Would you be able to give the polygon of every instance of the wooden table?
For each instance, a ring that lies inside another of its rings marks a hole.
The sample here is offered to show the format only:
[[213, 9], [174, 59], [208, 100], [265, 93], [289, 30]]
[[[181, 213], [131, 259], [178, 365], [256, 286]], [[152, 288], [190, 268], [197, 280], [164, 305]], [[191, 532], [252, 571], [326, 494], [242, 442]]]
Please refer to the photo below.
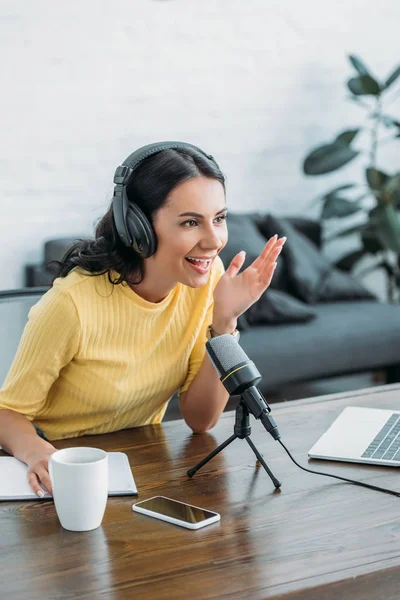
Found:
[[[351, 599], [398, 600], [400, 592], [400, 499], [324, 477], [303, 472], [292, 463], [281, 446], [270, 437], [258, 421], [252, 420], [252, 439], [282, 483], [281, 491], [276, 491], [264, 470], [256, 466], [254, 454], [244, 440], [236, 440], [191, 479], [187, 478], [186, 471], [233, 433], [234, 413], [225, 413], [212, 433], [193, 436], [182, 420], [105, 435], [88, 437], [56, 443], [57, 447], [88, 445], [127, 453], [142, 500], [155, 495], [164, 495], [220, 512], [221, 522], [196, 531], [191, 531], [132, 512], [133, 497], [110, 498], [101, 528], [83, 534], [63, 530], [59, 524], [52, 501], [0, 503], [0, 598], [16, 600], [83, 598], [125, 598], [161, 600], [285, 598], [315, 600]], [[307, 464], [307, 451], [346, 405], [400, 409], [400, 384], [358, 391], [274, 405], [273, 412], [284, 441], [299, 462]], [[309, 460], [309, 466], [400, 490], [398, 469]]]

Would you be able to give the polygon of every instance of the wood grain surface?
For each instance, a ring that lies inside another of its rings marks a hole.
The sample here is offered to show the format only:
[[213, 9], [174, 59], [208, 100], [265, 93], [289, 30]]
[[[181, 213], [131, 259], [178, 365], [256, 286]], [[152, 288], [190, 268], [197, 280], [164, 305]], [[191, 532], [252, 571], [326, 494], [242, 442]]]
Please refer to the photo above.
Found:
[[[252, 419], [252, 439], [277, 477], [282, 481], [282, 488], [277, 491], [244, 440], [235, 441], [189, 480], [185, 472], [233, 433], [234, 413], [227, 413], [209, 434], [193, 435], [182, 420], [104, 435], [55, 442], [58, 448], [86, 445], [127, 453], [139, 491], [140, 501], [155, 495], [163, 495], [219, 512], [221, 522], [196, 531], [187, 530], [131, 511], [133, 497], [109, 498], [102, 526], [93, 532], [75, 533], [64, 530], [59, 524], [52, 501], [0, 502], [0, 598], [23, 600], [85, 598], [175, 600], [289, 598], [293, 599], [324, 600], [351, 598], [355, 600], [398, 600], [400, 575], [400, 499], [302, 471], [294, 465], [279, 444], [272, 439], [259, 422]], [[346, 405], [400, 409], [400, 385], [393, 385], [280, 404], [272, 409], [285, 443], [300, 463], [309, 467], [400, 490], [398, 469], [307, 460], [307, 451]]]

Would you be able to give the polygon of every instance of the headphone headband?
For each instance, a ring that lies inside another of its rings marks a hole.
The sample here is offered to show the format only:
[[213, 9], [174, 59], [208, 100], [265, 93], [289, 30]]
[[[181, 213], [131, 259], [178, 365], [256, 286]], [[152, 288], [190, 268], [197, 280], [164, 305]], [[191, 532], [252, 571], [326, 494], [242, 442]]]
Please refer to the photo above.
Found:
[[144, 146], [138, 149], [128, 156], [119, 167], [117, 167], [114, 177], [114, 183], [117, 185], [127, 185], [132, 172], [141, 162], [143, 160], [158, 152], [168, 149], [190, 149], [195, 150], [211, 160], [216, 164], [216, 162], [213, 156], [206, 153], [198, 147], [189, 143], [174, 141], [167, 141], [163, 142], [153, 143]]

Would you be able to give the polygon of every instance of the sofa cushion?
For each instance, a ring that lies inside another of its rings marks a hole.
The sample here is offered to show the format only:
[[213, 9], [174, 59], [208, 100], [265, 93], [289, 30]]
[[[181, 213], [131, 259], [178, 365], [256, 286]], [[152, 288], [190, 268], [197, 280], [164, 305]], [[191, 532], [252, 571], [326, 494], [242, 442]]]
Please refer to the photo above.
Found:
[[284, 292], [272, 289], [268, 289], [261, 295], [260, 299], [249, 308], [245, 313], [246, 323], [250, 326], [269, 323], [276, 324], [299, 322], [307, 322], [315, 318], [316, 314], [310, 307]]
[[356, 279], [334, 267], [323, 254], [308, 238], [298, 231], [285, 218], [278, 218], [272, 215], [267, 215], [260, 227], [263, 233], [268, 236], [275, 232], [288, 238], [283, 249], [282, 253], [289, 283], [288, 290], [306, 303], [315, 304], [319, 302], [327, 302], [343, 300], [366, 299], [376, 299], [374, 295], [360, 284]]
[[311, 241], [298, 231], [284, 218], [278, 218], [270, 214], [265, 217], [264, 222], [259, 225], [265, 236], [271, 235], [274, 231], [280, 236], [286, 236], [287, 240], [283, 249], [282, 253], [287, 271], [287, 277], [291, 284], [289, 291], [305, 302], [310, 303], [314, 303], [318, 301], [318, 292], [321, 284], [333, 268], [317, 248]]
[[335, 268], [333, 268], [331, 272], [322, 284], [318, 293], [318, 302], [327, 302], [347, 300], [369, 299], [376, 300], [376, 296], [359, 283], [354, 277]]

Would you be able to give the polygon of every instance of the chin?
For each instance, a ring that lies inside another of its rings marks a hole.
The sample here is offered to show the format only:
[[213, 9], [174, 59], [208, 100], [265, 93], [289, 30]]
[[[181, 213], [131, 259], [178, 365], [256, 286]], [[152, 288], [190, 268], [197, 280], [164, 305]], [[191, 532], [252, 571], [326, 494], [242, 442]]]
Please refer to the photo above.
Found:
[[207, 284], [209, 279], [210, 274], [209, 272], [204, 275], [204, 276], [196, 278], [196, 277], [191, 278], [187, 277], [183, 278], [180, 280], [182, 284], [186, 285], [186, 286], [194, 289], [198, 288], [203, 287]]
[[193, 289], [204, 287], [207, 283], [207, 281], [201, 283], [200, 282], [196, 283], [192, 282], [185, 283], [184, 285]]

